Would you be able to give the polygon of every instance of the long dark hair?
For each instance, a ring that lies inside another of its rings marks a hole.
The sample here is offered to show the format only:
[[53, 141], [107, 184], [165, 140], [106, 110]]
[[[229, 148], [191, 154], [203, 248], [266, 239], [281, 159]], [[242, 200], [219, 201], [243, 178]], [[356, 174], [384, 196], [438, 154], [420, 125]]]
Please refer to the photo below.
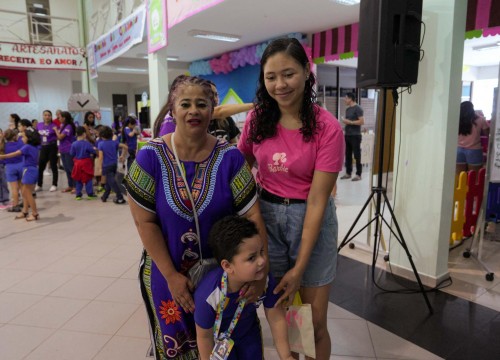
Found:
[[[271, 42], [264, 51], [261, 60], [261, 67], [256, 95], [255, 106], [255, 111], [251, 119], [249, 137], [252, 142], [259, 143], [265, 139], [274, 137], [277, 132], [277, 125], [282, 115], [277, 102], [269, 95], [265, 86], [264, 69], [267, 62], [270, 57], [279, 53], [284, 53], [291, 57], [305, 69], [309, 61], [306, 52], [298, 40], [294, 38], [281, 38]], [[302, 123], [301, 133], [305, 142], [309, 142], [317, 132], [318, 128], [316, 117], [319, 108], [315, 108], [316, 98], [316, 93], [313, 87], [316, 81], [314, 74], [311, 71], [306, 81], [304, 91], [302, 102], [299, 112], [299, 116]]]
[[125, 130], [130, 124], [135, 125], [137, 124], [137, 120], [133, 117], [131, 116], [127, 116], [123, 124], [121, 132], [121, 142], [124, 143], [128, 143], [128, 138], [126, 134]]
[[[91, 126], [91, 127], [95, 127], [95, 114], [93, 112], [89, 111], [85, 113], [84, 118], [84, 125]], [[94, 122], [91, 123], [89, 119], [89, 116], [92, 115], [94, 116]]]
[[15, 127], [16, 130], [21, 119], [18, 114], [14, 113], [13, 113], [9, 115], [11, 116], [10, 117], [14, 119]]
[[178, 85], [188, 77], [187, 75], [178, 75], [173, 81], [170, 88], [166, 103], [163, 106], [154, 122], [153, 129], [153, 138], [156, 138], [159, 134], [162, 124], [166, 116], [171, 109], [172, 105], [172, 94], [176, 89]]
[[25, 131], [25, 135], [27, 139], [27, 144], [31, 145], [36, 147], [37, 146], [41, 144], [41, 140], [39, 132], [31, 127], [28, 127]]
[[476, 120], [478, 117], [475, 112], [472, 102], [468, 101], [461, 102], [460, 109], [459, 135], [467, 135], [471, 134], [472, 130], [472, 126], [475, 125]]
[[61, 113], [61, 117], [64, 118], [64, 124], [61, 129], [62, 132], [64, 130], [67, 125], [71, 126], [73, 133], [73, 135], [75, 135], [76, 129], [73, 118], [72, 117], [70, 113], [66, 111], [62, 111]]

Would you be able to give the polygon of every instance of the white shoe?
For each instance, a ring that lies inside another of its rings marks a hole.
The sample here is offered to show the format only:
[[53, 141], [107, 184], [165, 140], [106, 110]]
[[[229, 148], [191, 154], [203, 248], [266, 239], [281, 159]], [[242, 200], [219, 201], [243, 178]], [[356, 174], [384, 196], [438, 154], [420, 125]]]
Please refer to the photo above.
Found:
[[37, 192], [42, 191], [42, 187], [41, 187], [37, 185], [35, 187], [35, 192]]
[[53, 185], [52, 185], [49, 190], [49, 192], [53, 192], [57, 191], [57, 187]]
[[49, 171], [45, 170], [43, 173], [43, 175], [48, 176], [52, 175], [51, 174]]

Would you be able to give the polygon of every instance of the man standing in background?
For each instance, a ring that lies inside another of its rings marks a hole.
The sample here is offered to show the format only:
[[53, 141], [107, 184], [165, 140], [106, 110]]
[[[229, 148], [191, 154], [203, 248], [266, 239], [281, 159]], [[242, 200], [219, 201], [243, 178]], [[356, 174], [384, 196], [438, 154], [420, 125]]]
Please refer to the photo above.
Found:
[[352, 181], [357, 181], [361, 180], [362, 167], [361, 160], [361, 141], [362, 137], [361, 132], [361, 126], [364, 125], [363, 109], [356, 103], [356, 98], [354, 93], [350, 92], [344, 97], [344, 101], [347, 107], [346, 110], [346, 117], [342, 117], [342, 121], [345, 125], [345, 160], [346, 174], [339, 179], [350, 179], [352, 172], [352, 157], [354, 156], [356, 163], [356, 175], [352, 177]]

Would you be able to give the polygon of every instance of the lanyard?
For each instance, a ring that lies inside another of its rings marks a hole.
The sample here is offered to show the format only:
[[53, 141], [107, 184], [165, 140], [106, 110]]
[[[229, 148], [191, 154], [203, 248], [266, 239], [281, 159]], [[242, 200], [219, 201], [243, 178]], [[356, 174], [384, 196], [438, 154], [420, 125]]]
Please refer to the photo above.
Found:
[[[216, 317], [214, 325], [214, 338], [217, 340], [219, 337], [219, 333], [221, 325], [222, 319], [222, 314], [227, 292], [227, 274], [228, 273], [224, 272], [221, 281], [221, 290], [222, 292], [220, 301], [218, 305], [217, 310]], [[246, 299], [240, 300], [230, 325], [228, 329], [225, 333], [221, 335], [221, 338], [230, 338], [231, 334], [235, 327], [241, 315], [243, 309], [246, 303]]]

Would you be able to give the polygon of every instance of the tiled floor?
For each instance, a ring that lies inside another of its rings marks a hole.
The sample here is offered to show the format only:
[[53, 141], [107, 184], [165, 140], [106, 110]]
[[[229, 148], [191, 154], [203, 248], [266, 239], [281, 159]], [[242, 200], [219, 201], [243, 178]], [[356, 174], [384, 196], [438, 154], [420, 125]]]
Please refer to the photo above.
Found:
[[[127, 207], [94, 200], [74, 201], [73, 195], [43, 191], [38, 194], [37, 200], [41, 220], [29, 223], [23, 220], [13, 220], [13, 215], [5, 211], [0, 211], [0, 360], [114, 359], [127, 360], [144, 359], [149, 345], [146, 315], [141, 301], [137, 279], [137, 268], [142, 247]], [[328, 324], [332, 340], [332, 359], [440, 359], [436, 355], [369, 321], [330, 302]], [[463, 282], [455, 281], [455, 294], [476, 301], [480, 299], [494, 307], [500, 298], [498, 282], [494, 288], [481, 279], [485, 277], [474, 273], [474, 265], [468, 266], [469, 261], [457, 256], [453, 274], [466, 273]], [[369, 192], [368, 176], [364, 176], [362, 181], [355, 183], [349, 181], [339, 182], [338, 215], [340, 219], [340, 240], [358, 212]], [[263, 319], [266, 359], [277, 359], [268, 327]], [[345, 249], [344, 255], [352, 254], [371, 263], [371, 253], [360, 246], [353, 250]], [[50, 175], [46, 178], [45, 189], [50, 183]]]

